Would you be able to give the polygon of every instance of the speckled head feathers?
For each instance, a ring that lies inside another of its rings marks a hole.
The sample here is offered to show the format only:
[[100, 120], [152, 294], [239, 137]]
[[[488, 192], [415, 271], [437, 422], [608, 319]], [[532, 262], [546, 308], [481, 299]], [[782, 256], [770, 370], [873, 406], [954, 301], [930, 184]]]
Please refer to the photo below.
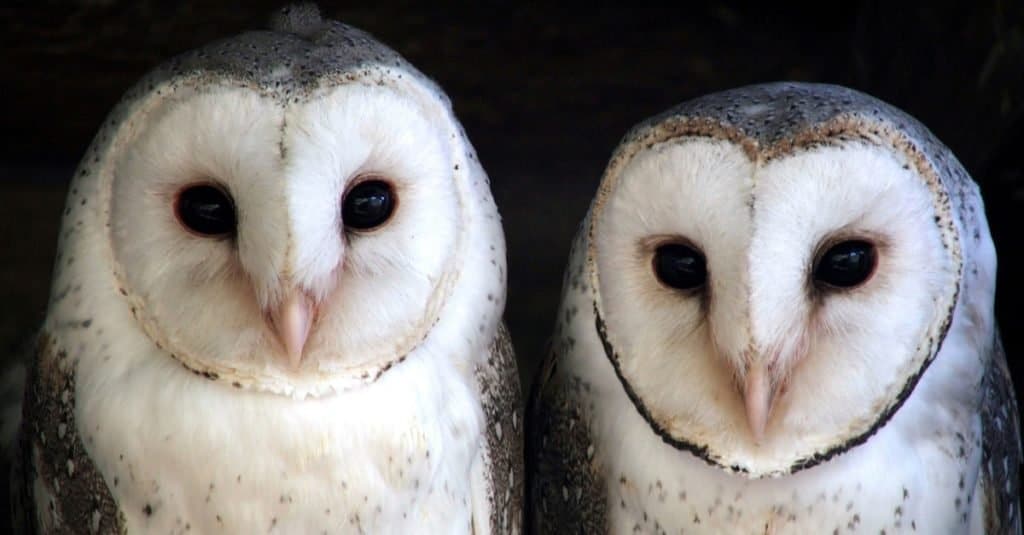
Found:
[[301, 4], [283, 8], [271, 17], [270, 29], [251, 31], [217, 41], [175, 57], [156, 69], [124, 97], [129, 100], [146, 93], [165, 80], [194, 76], [201, 76], [219, 79], [235, 79], [283, 99], [304, 97], [316, 86], [357, 80], [374, 72], [396, 76], [414, 76], [418, 82], [426, 85], [439, 97], [448, 99], [436, 85], [392, 49], [364, 31], [334, 20], [322, 19], [315, 4]]

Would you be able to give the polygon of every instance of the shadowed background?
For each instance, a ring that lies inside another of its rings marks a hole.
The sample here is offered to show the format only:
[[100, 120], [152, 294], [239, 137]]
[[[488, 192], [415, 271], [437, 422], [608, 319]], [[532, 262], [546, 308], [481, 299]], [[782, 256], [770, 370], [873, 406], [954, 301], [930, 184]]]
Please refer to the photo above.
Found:
[[[1024, 2], [983, 0], [975, 3], [938, 2], [919, 7], [890, 6], [880, 2], [851, 3], [822, 12], [791, 7], [743, 7], [714, 2], [681, 10], [615, 7], [573, 9], [499, 4], [441, 8], [381, 2], [369, 9], [322, 1], [323, 14], [365, 29], [400, 52], [447, 91], [487, 171], [505, 224], [509, 253], [509, 298], [506, 316], [519, 354], [522, 377], [530, 379], [552, 326], [571, 237], [584, 214], [612, 148], [631, 125], [686, 99], [735, 86], [783, 79], [838, 83], [870, 93], [916, 116], [955, 152], [981, 186], [1000, 259], [997, 311], [1019, 392], [1024, 381], [1022, 316], [1016, 306], [1024, 301], [1018, 215], [1024, 214], [1024, 178], [1020, 156], [1024, 143]], [[283, 2], [256, 0], [244, 7], [193, 0], [175, 3], [111, 0], [81, 1], [0, 6], [3, 112], [5, 138], [0, 150], [0, 352], [9, 352], [24, 342], [42, 319], [67, 180], [105, 115], [130, 85], [161, 60], [214, 39], [265, 26], [268, 13]]]

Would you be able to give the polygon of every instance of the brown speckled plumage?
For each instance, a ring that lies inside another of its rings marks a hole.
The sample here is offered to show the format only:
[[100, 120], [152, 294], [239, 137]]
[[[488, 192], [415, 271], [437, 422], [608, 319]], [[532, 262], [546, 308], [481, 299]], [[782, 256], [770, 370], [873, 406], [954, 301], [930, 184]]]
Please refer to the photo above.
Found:
[[[107, 484], [88, 456], [75, 421], [75, 383], [74, 364], [52, 338], [43, 333], [39, 340], [35, 359], [30, 368], [23, 411], [24, 425], [21, 432], [21, 452], [17, 459], [12, 484], [20, 488], [14, 506], [17, 519], [25, 524], [18, 528], [27, 533], [75, 534], [80, 533], [121, 533], [124, 529], [123, 515], [114, 501]], [[43, 511], [36, 508], [40, 497], [33, 494], [41, 486], [49, 496], [49, 507]]]
[[558, 353], [552, 350], [540, 368], [530, 412], [531, 417], [528, 439], [528, 456], [530, 468], [529, 496], [532, 512], [527, 525], [531, 533], [572, 533], [585, 534], [605, 532], [607, 524], [604, 476], [594, 457], [595, 448], [591, 434], [591, 417], [592, 407], [582, 406], [580, 392], [590, 387], [577, 377], [568, 377], [557, 373]]
[[[568, 333], [568, 326], [579, 312], [571, 307], [560, 311], [550, 348], [537, 372], [532, 388], [528, 410], [527, 447], [528, 488], [527, 497], [530, 509], [526, 525], [530, 533], [604, 533], [607, 529], [607, 508], [603, 468], [595, 457], [596, 449], [592, 435], [592, 404], [583, 405], [584, 400], [591, 398], [581, 395], [591, 387], [577, 376], [569, 374], [559, 364], [562, 357], [575, 348], [575, 341]], [[563, 295], [588, 293], [581, 264], [567, 268], [563, 281]], [[585, 248], [582, 231], [574, 240], [572, 257]]]
[[487, 451], [485, 471], [489, 476], [490, 525], [491, 533], [513, 533], [522, 525], [524, 476], [523, 457], [523, 431], [524, 425], [522, 400], [512, 343], [506, 326], [501, 322], [492, 345], [486, 365], [478, 368], [476, 373], [481, 390], [483, 408], [485, 416]]
[[1020, 499], [1020, 462], [1022, 455], [1018, 409], [1010, 374], [1001, 342], [996, 335], [993, 347], [993, 355], [982, 384], [984, 395], [982, 403], [982, 424], [983, 444], [981, 486], [984, 503], [985, 532], [989, 534], [1021, 534]]

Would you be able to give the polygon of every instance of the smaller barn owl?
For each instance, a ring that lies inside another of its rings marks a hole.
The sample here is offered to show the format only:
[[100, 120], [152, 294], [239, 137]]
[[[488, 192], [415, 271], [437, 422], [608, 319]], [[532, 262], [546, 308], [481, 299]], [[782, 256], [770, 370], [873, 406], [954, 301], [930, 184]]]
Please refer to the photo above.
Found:
[[486, 176], [443, 91], [396, 53], [356, 28], [321, 18], [314, 6], [284, 8], [268, 30], [243, 33], [170, 60], [140, 81], [105, 121], [69, 187], [50, 302], [29, 372], [14, 488], [24, 530], [36, 532], [221, 533], [510, 533], [519, 530], [522, 480], [519, 388], [508, 334], [501, 322], [505, 296], [505, 251], [501, 225]]
[[572, 250], [552, 349], [535, 385], [528, 444], [532, 524], [539, 532], [686, 533], [1020, 533], [1018, 469], [1021, 457], [1016, 404], [993, 313], [996, 258], [978, 188], [949, 150], [915, 119], [869, 96], [842, 87], [777, 82], [731, 90], [691, 101], [634, 127], [614, 153]]

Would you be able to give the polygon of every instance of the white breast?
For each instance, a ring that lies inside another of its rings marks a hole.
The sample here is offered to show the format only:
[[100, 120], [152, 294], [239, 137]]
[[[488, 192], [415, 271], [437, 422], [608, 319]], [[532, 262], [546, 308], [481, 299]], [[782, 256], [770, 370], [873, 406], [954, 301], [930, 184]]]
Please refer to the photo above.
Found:
[[469, 476], [482, 421], [477, 399], [462, 376], [442, 359], [428, 354], [408, 359], [365, 388], [322, 399], [299, 400], [236, 389], [192, 374], [162, 354], [145, 354], [118, 366], [79, 366], [76, 415], [86, 446], [126, 517], [128, 532], [177, 533], [316, 533], [345, 531], [356, 533], [465, 532], [470, 522]]

